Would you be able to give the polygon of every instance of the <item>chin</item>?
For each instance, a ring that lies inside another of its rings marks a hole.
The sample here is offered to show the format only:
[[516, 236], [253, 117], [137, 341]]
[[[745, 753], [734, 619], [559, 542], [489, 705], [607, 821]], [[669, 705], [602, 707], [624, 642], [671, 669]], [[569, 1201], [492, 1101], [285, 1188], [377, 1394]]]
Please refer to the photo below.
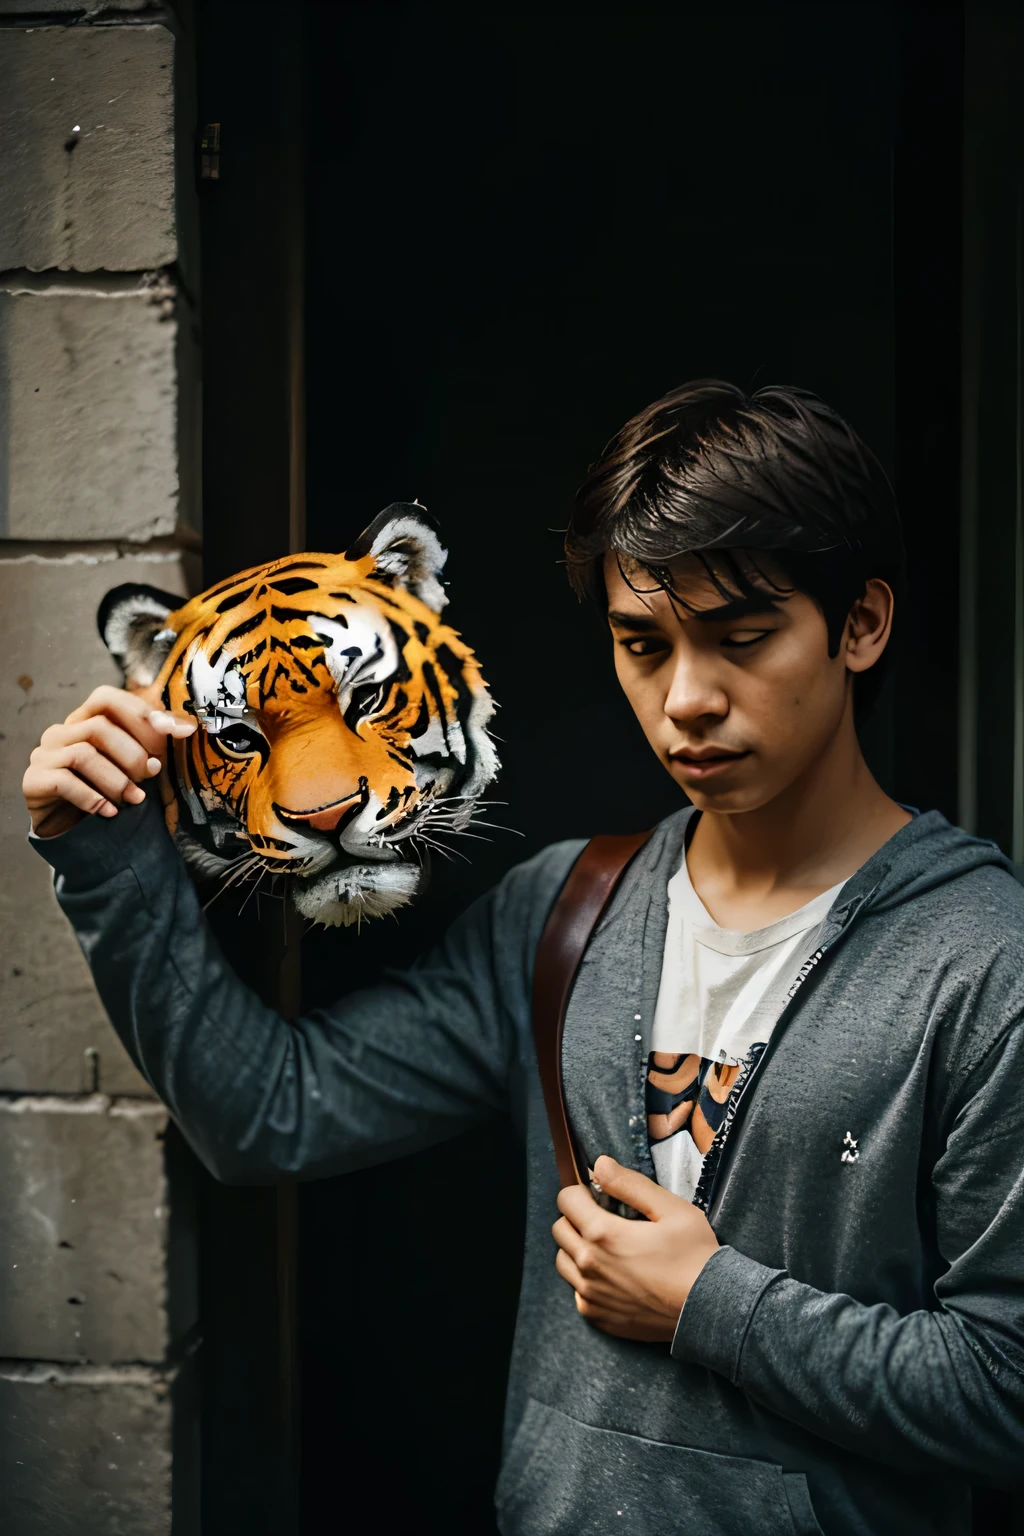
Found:
[[736, 794], [716, 796], [708, 793], [701, 793], [687, 789], [686, 794], [695, 810], [711, 812], [722, 815], [730, 815], [741, 814], [758, 809], [763, 802], [759, 801], [751, 801], [749, 797]]
[[674, 769], [673, 765], [668, 766], [673, 778], [696, 810], [726, 815], [742, 814], [758, 810], [775, 798], [778, 791], [764, 786], [741, 785], [721, 783], [720, 787], [712, 784], [702, 785], [692, 784]]

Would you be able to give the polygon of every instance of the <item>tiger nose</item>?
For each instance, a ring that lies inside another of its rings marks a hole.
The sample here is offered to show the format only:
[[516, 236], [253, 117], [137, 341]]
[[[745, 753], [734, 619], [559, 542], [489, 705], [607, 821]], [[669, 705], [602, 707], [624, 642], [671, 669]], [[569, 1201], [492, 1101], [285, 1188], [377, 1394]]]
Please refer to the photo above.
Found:
[[357, 807], [361, 800], [361, 796], [357, 794], [348, 796], [338, 801], [307, 811], [296, 811], [275, 805], [274, 810], [281, 819], [287, 823], [302, 822], [316, 830], [327, 833], [334, 832], [344, 817]]

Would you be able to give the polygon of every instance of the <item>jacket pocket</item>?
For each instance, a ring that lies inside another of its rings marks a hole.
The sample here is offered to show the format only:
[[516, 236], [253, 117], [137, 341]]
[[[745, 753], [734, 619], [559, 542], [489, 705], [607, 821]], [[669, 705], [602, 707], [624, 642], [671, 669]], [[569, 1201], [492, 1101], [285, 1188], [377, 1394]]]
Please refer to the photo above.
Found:
[[722, 1455], [587, 1426], [536, 1400], [529, 1400], [501, 1471], [495, 1496], [502, 1536], [642, 1536], [754, 1536], [822, 1536], [802, 1473], [785, 1473], [775, 1463]]

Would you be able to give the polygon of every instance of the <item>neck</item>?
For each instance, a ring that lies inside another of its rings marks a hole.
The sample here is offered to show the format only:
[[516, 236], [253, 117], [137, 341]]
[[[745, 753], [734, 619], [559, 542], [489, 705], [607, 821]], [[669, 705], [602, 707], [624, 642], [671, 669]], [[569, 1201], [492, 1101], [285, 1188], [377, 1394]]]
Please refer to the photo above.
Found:
[[863, 756], [854, 728], [852, 706], [848, 704], [840, 725], [824, 752], [781, 795], [754, 811], [732, 814], [703, 811], [695, 831], [687, 861], [695, 886], [701, 878], [722, 889], [768, 892], [785, 890], [818, 893], [848, 878], [911, 817], [878, 786]]

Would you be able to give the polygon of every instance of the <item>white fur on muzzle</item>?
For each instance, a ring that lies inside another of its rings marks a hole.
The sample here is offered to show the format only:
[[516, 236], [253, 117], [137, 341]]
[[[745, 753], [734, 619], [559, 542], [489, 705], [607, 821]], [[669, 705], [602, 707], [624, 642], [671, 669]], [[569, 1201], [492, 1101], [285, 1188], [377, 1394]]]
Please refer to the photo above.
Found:
[[422, 871], [413, 864], [395, 862], [355, 864], [328, 872], [309, 881], [297, 879], [293, 886], [293, 897], [296, 908], [307, 919], [325, 926], [347, 926], [388, 914], [408, 904], [418, 892]]

